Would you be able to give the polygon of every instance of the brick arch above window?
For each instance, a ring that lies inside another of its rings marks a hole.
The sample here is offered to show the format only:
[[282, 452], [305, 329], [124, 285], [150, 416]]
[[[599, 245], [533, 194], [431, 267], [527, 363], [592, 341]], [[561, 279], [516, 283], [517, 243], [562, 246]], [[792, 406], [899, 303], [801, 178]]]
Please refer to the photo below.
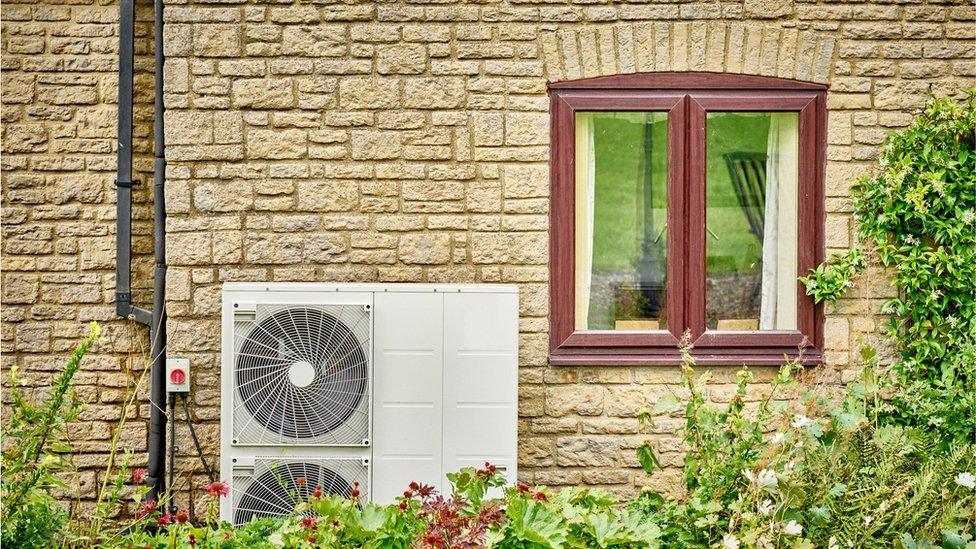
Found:
[[628, 23], [593, 27], [558, 29], [541, 33], [539, 39], [542, 60], [547, 81], [554, 82], [644, 72], [680, 72], [687, 71], [770, 76], [825, 84], [831, 79], [836, 55], [836, 39], [813, 31], [770, 25], [701, 21], [692, 22]]

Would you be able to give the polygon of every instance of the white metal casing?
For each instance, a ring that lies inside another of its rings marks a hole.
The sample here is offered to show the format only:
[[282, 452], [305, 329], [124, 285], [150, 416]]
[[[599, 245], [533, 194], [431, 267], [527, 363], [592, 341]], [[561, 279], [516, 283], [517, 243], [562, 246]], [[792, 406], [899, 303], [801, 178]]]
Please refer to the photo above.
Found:
[[[409, 481], [425, 482], [443, 490], [450, 488], [445, 475], [464, 466], [481, 466], [485, 460], [496, 464], [512, 483], [516, 479], [518, 320], [518, 294], [515, 285], [264, 283], [228, 283], [224, 285], [222, 315], [221, 478], [233, 483], [264, 460], [359, 460], [368, 470], [368, 492], [363, 497], [386, 504], [402, 493]], [[270, 304], [312, 305], [359, 304], [372, 306], [369, 398], [371, 414], [371, 432], [368, 444], [360, 446], [312, 445], [240, 445], [233, 442], [235, 344], [234, 339], [234, 304]], [[231, 520], [234, 497], [223, 499], [221, 518]]]

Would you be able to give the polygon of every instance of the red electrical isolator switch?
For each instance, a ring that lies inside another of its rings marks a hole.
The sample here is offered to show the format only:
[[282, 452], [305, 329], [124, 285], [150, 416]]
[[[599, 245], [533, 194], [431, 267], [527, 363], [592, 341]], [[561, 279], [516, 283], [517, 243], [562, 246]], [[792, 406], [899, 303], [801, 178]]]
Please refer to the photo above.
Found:
[[190, 383], [189, 368], [190, 364], [188, 359], [174, 358], [166, 360], [167, 372], [167, 392], [172, 393], [188, 393]]

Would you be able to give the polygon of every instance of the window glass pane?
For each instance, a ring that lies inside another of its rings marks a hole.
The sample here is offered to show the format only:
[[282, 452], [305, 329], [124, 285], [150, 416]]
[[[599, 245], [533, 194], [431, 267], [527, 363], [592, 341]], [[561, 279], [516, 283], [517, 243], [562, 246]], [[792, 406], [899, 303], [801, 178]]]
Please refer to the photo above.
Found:
[[797, 229], [798, 113], [739, 112], [708, 113], [706, 129], [707, 164], [706, 169], [706, 325], [711, 330], [795, 330], [797, 325]]
[[592, 112], [576, 114], [576, 154], [575, 327], [580, 330], [649, 330], [666, 329], [667, 220], [668, 116], [666, 112]]

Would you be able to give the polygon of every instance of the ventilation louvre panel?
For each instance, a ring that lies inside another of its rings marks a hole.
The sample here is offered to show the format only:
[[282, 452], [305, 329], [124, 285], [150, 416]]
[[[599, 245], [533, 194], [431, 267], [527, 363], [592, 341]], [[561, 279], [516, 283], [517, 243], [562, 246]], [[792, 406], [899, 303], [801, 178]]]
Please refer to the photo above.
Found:
[[308, 500], [317, 486], [321, 486], [323, 494], [330, 494], [348, 498], [352, 496], [353, 484], [358, 482], [359, 501], [368, 502], [368, 465], [365, 460], [356, 458], [329, 458], [291, 459], [255, 458], [253, 469], [235, 469], [232, 494], [233, 504], [232, 514], [234, 527], [247, 523], [256, 518], [283, 516], [292, 513], [299, 502]]
[[332, 305], [280, 305], [258, 304], [252, 319], [248, 315], [236, 316], [234, 323], [234, 358], [233, 445], [282, 445], [363, 446], [369, 445], [370, 409], [370, 307], [358, 304]]

